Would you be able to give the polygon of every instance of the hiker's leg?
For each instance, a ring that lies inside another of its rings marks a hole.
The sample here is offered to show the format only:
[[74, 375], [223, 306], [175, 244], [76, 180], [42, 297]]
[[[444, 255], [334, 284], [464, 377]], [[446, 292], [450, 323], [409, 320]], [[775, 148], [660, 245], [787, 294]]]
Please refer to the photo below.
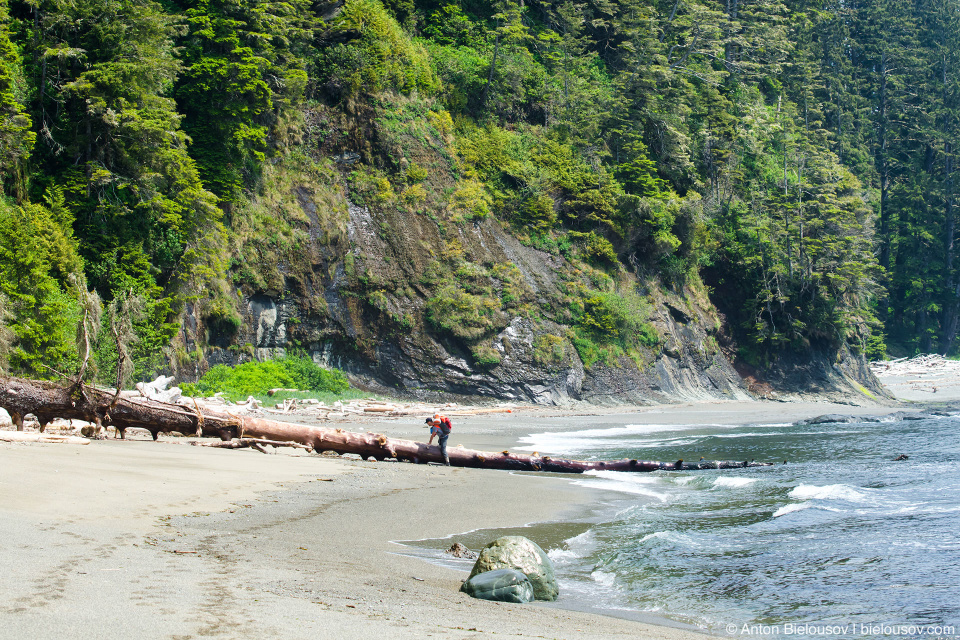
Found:
[[448, 435], [441, 435], [439, 439], [439, 443], [443, 459], [446, 466], [450, 466], [450, 464], [447, 449], [447, 445]]

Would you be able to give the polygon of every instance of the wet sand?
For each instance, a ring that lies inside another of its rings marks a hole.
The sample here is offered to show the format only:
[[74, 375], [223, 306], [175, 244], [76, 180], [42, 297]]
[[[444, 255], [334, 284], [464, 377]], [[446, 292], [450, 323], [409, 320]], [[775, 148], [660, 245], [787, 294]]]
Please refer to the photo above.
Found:
[[[0, 532], [7, 551], [0, 579], [0, 638], [428, 638], [700, 638], [697, 632], [541, 605], [517, 605], [474, 600], [457, 592], [465, 572], [406, 555], [395, 541], [446, 537], [477, 529], [514, 527], [533, 522], [567, 522], [581, 518], [597, 504], [598, 494], [558, 477], [392, 463], [363, 462], [284, 451], [275, 455], [187, 446], [185, 438], [162, 438], [158, 444], [146, 440], [93, 442], [90, 446], [0, 443]], [[817, 404], [719, 403], [652, 407], [604, 413], [527, 411], [457, 419], [452, 444], [495, 450], [515, 446], [518, 438], [531, 432], [578, 429], [616, 419], [650, 424], [784, 422], [826, 413], [874, 414], [894, 410]], [[358, 423], [355, 429], [381, 431], [392, 437], [427, 438], [420, 419]]]

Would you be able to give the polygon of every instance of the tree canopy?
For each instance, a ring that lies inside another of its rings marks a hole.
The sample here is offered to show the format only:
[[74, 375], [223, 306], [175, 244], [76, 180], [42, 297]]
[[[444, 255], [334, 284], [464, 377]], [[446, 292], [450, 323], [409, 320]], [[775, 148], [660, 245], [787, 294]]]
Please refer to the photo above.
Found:
[[[357, 123], [394, 105], [435, 135], [456, 169], [442, 204], [459, 225], [495, 215], [524, 243], [572, 256], [616, 282], [618, 271], [629, 270], [666, 288], [701, 287], [727, 318], [744, 358], [758, 365], [786, 350], [849, 348], [873, 356], [929, 351], [956, 353], [960, 306], [955, 156], [960, 123], [960, 2], [954, 0], [843, 2], [832, 0], [357, 0], [333, 3], [287, 0], [4, 0], [0, 5], [0, 350], [10, 367], [40, 376], [77, 365], [73, 334], [89, 288], [107, 302], [135, 294], [146, 306], [136, 325], [138, 368], [145, 373], [161, 366], [180, 327], [184, 305], [203, 300], [212, 323], [237, 323], [231, 283], [271, 289], [238, 247], [292, 246], [297, 236], [249, 238], [274, 224], [256, 209], [279, 174], [269, 167], [279, 159], [310, 157], [316, 180], [335, 179], [317, 158], [331, 131], [309, 118], [317, 106]], [[353, 198], [412, 211], [431, 199], [424, 169], [399, 162], [385, 137], [359, 140], [360, 164], [342, 173]], [[615, 343], [626, 349], [654, 340], [643, 328], [606, 311], [642, 307], [617, 285], [578, 290], [566, 318], [579, 345]], [[438, 277], [428, 308], [448, 310], [470, 302], [480, 333], [515, 302], [489, 303], [468, 286]]]

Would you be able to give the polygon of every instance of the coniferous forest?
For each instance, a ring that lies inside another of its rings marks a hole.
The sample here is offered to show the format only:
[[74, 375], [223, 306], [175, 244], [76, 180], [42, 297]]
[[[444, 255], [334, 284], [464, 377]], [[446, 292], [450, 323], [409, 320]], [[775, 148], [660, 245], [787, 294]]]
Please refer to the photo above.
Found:
[[[956, 0], [460, 0], [0, 0], [0, 359], [7, 370], [40, 378], [76, 371], [110, 380], [128, 348], [138, 377], [203, 357], [209, 347], [241, 349], [244, 297], [285, 297], [297, 272], [323, 263], [354, 309], [403, 334], [422, 330], [459, 345], [477, 367], [495, 367], [501, 357], [482, 341], [517, 316], [563, 328], [537, 335], [537, 362], [559, 364], [574, 353], [587, 365], [629, 357], [642, 366], [645, 352], [667, 342], [647, 321], [652, 290], [699, 292], [722, 313], [740, 358], [759, 367], [786, 352], [849, 350], [871, 358], [927, 352], [956, 353], [960, 315], [956, 147], [960, 142], [960, 3]], [[419, 217], [435, 225], [442, 243], [413, 278], [386, 278], [350, 252], [346, 218], [354, 206], [375, 212], [383, 241], [416, 243], [397, 221]], [[458, 231], [494, 221], [524, 244], [565, 261], [555, 297], [536, 299], [511, 264], [480, 264], [458, 243]], [[304, 315], [331, 313], [322, 296], [304, 293]], [[183, 339], [187, 317], [197, 317], [207, 333], [198, 342]], [[306, 347], [324, 336], [299, 335], [290, 322], [290, 347]]]

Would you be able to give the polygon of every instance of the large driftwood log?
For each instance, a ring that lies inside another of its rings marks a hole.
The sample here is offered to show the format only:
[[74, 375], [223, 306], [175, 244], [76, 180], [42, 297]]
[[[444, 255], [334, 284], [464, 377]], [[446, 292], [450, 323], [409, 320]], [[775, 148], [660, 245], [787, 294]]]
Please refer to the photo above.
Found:
[[[55, 418], [79, 419], [116, 427], [121, 434], [128, 428], [142, 428], [150, 431], [155, 440], [160, 432], [177, 432], [189, 435], [215, 436], [226, 442], [234, 438], [299, 443], [317, 452], [330, 451], [380, 460], [393, 459], [418, 463], [443, 462], [439, 447], [420, 442], [391, 438], [371, 432], [364, 434], [337, 429], [315, 427], [168, 404], [142, 399], [125, 398], [85, 385], [58, 386], [52, 383], [14, 378], [0, 378], [0, 405], [17, 419], [32, 413], [43, 426]], [[492, 453], [451, 446], [448, 450], [450, 464], [454, 466], [526, 471], [577, 473], [593, 470], [636, 472], [737, 468], [748, 466], [767, 466], [768, 463], [720, 462], [685, 464], [681, 461], [670, 463], [629, 459], [613, 461], [582, 461], [512, 453], [507, 451]]]

